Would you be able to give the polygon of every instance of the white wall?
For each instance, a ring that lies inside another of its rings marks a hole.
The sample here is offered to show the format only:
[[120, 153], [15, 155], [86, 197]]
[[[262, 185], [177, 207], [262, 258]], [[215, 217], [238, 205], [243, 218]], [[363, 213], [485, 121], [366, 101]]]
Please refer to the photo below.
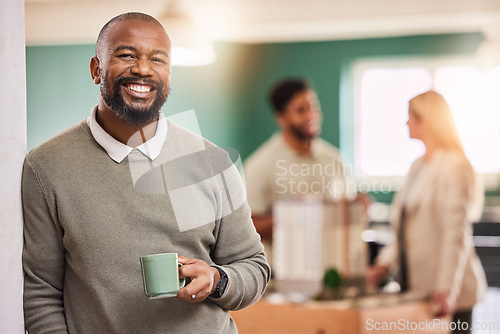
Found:
[[22, 213], [20, 191], [21, 172], [23, 160], [26, 152], [26, 95], [24, 1], [19, 0], [1, 1], [0, 2], [0, 58], [2, 63], [0, 67], [0, 77], [2, 82], [0, 92], [0, 334], [19, 334], [24, 333], [22, 305], [22, 268], [21, 263], [22, 239]]

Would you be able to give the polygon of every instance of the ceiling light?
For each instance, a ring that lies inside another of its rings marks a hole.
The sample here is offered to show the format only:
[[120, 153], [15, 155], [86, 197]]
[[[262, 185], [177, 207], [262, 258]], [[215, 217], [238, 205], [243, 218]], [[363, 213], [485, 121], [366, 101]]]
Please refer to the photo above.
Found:
[[211, 41], [203, 32], [198, 24], [190, 18], [185, 9], [181, 7], [181, 1], [171, 1], [165, 11], [165, 15], [160, 16], [159, 20], [165, 28], [171, 39], [172, 45], [172, 66], [199, 66], [212, 64], [216, 59], [216, 54]]

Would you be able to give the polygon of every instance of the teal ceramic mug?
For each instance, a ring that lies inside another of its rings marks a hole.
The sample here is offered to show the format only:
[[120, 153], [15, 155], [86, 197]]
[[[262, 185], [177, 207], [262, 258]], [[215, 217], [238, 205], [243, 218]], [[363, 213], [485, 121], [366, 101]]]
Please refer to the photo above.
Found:
[[178, 269], [181, 265], [178, 261], [178, 257], [177, 253], [163, 253], [144, 256], [140, 258], [142, 272], [144, 291], [146, 296], [151, 299], [167, 298], [176, 296], [180, 289], [184, 287], [186, 282], [185, 278], [179, 279], [179, 273]]

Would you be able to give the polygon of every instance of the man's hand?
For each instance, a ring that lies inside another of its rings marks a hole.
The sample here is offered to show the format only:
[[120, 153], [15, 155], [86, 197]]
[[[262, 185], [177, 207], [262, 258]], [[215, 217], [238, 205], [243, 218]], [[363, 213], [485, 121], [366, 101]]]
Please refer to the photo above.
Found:
[[431, 314], [435, 317], [443, 317], [454, 313], [455, 309], [455, 302], [448, 292], [436, 292], [431, 295], [430, 304], [430, 310]]
[[366, 283], [368, 287], [373, 288], [379, 285], [386, 277], [388, 273], [389, 269], [387, 266], [381, 265], [374, 265], [370, 267], [369, 266], [366, 276]]
[[195, 259], [179, 256], [179, 263], [184, 264], [179, 269], [179, 278], [185, 277], [191, 279], [190, 283], [180, 290], [176, 298], [182, 300], [192, 303], [197, 303], [206, 299], [210, 294], [214, 293], [218, 282], [220, 279], [220, 272], [215, 268], [211, 267], [205, 262], [199, 259]]

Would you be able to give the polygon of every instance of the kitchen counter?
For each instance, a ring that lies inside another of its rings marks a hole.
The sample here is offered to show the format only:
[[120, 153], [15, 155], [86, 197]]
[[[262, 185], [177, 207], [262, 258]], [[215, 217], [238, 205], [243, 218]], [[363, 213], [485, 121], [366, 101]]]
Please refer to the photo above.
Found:
[[364, 334], [415, 333], [429, 334], [434, 333], [448, 333], [445, 327], [450, 325], [450, 319], [433, 319], [429, 314], [429, 308], [427, 303], [421, 299], [405, 296], [381, 296], [377, 297], [368, 297], [351, 300], [296, 303], [287, 302], [281, 303], [273, 303], [268, 299], [264, 299], [252, 306], [243, 310], [230, 312], [241, 334], [288, 334], [292, 333], [337, 334]]

